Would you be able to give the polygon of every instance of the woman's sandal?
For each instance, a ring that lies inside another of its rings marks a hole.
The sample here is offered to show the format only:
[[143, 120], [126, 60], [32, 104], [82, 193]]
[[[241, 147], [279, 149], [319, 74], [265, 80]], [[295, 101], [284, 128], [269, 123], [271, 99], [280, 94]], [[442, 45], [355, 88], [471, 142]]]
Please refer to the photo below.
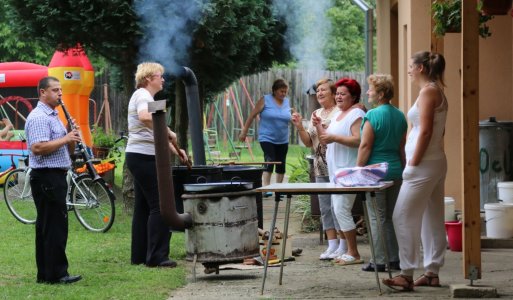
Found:
[[439, 279], [438, 275], [430, 275], [424, 274], [422, 275], [414, 281], [414, 286], [422, 286], [437, 287], [441, 287], [440, 282], [439, 284]]
[[[382, 283], [389, 287], [390, 288], [399, 291], [407, 292], [415, 290], [414, 289], [414, 283], [412, 277], [400, 274], [392, 278], [386, 278], [382, 279]], [[398, 282], [398, 280], [402, 280], [400, 278], [404, 279], [404, 282]], [[401, 288], [396, 288], [399, 287]]]

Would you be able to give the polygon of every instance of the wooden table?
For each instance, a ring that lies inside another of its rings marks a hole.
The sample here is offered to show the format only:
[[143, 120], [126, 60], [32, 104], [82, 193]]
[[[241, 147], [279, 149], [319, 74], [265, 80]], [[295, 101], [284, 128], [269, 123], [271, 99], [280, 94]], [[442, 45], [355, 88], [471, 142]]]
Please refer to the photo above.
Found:
[[[393, 186], [393, 181], [387, 181], [375, 186], [363, 186], [347, 187], [330, 183], [277, 183], [258, 188], [258, 192], [275, 192], [275, 205], [271, 224], [269, 241], [273, 241], [274, 230], [276, 222], [279, 204], [281, 195], [286, 195], [286, 204], [284, 224], [284, 237], [282, 241], [281, 262], [280, 268], [279, 285], [282, 285], [283, 270], [285, 250], [288, 232], [288, 224], [289, 220], [291, 199], [292, 195], [315, 194], [360, 194], [362, 197], [362, 201], [366, 202], [366, 193], [370, 191], [372, 204], [375, 205], [375, 201], [374, 192], [381, 191]], [[371, 250], [372, 259], [376, 264], [372, 234], [370, 228], [370, 224], [368, 216], [367, 207], [363, 202], [364, 217], [369, 237], [369, 242]], [[267, 273], [268, 263], [271, 250], [271, 242], [267, 242], [266, 258], [264, 262], [264, 274], [262, 283], [261, 294], [263, 295]], [[375, 267], [376, 282], [381, 295], [381, 290], [378, 271]], [[378, 213], [376, 213], [378, 230], [383, 235]], [[388, 262], [388, 252], [384, 240], [382, 238], [386, 259]], [[390, 266], [389, 269], [389, 277], [391, 277]]]

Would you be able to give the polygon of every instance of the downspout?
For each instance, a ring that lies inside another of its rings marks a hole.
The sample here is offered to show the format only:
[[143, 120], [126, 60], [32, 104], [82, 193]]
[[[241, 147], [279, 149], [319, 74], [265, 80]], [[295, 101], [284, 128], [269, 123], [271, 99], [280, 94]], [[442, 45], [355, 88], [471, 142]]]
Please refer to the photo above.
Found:
[[[373, 73], [373, 34], [374, 30], [373, 21], [373, 9], [367, 4], [361, 0], [352, 0], [352, 2], [360, 8], [365, 14], [365, 42], [366, 46], [365, 55], [365, 74], [364, 87], [364, 91], [367, 91], [368, 89], [367, 77]], [[368, 104], [366, 93], [364, 92], [363, 95], [363, 99], [366, 99], [364, 104]]]
[[192, 227], [192, 216], [188, 213], [178, 214], [176, 210], [174, 195], [174, 187], [173, 183], [170, 157], [170, 153], [168, 137], [168, 129], [166, 123], [166, 118], [165, 114], [166, 108], [166, 100], [161, 100], [148, 103], [148, 111], [152, 114], [155, 150], [155, 154], [157, 175], [160, 209], [161, 214], [164, 220], [171, 228], [179, 230]]

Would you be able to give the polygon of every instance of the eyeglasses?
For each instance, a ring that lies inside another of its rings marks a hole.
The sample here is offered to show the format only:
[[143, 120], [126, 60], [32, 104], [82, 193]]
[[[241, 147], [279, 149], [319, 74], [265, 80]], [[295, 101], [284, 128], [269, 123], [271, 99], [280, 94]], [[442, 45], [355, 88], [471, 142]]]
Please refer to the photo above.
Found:
[[163, 78], [164, 76], [161, 74], [154, 74], [150, 76], [155, 77]]

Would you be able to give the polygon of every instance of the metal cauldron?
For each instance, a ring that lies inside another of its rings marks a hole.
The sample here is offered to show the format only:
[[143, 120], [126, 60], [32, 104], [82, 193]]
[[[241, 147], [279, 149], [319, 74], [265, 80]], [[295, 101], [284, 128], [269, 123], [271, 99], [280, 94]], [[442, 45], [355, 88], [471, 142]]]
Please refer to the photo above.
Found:
[[182, 196], [184, 203], [184, 210], [192, 216], [193, 226], [185, 230], [186, 248], [186, 260], [200, 262], [207, 268], [216, 268], [218, 274], [218, 266], [222, 264], [240, 262], [247, 256], [257, 256], [259, 252], [257, 217], [256, 203], [255, 198], [256, 194], [254, 190], [245, 191], [210, 193], [189, 193]]

